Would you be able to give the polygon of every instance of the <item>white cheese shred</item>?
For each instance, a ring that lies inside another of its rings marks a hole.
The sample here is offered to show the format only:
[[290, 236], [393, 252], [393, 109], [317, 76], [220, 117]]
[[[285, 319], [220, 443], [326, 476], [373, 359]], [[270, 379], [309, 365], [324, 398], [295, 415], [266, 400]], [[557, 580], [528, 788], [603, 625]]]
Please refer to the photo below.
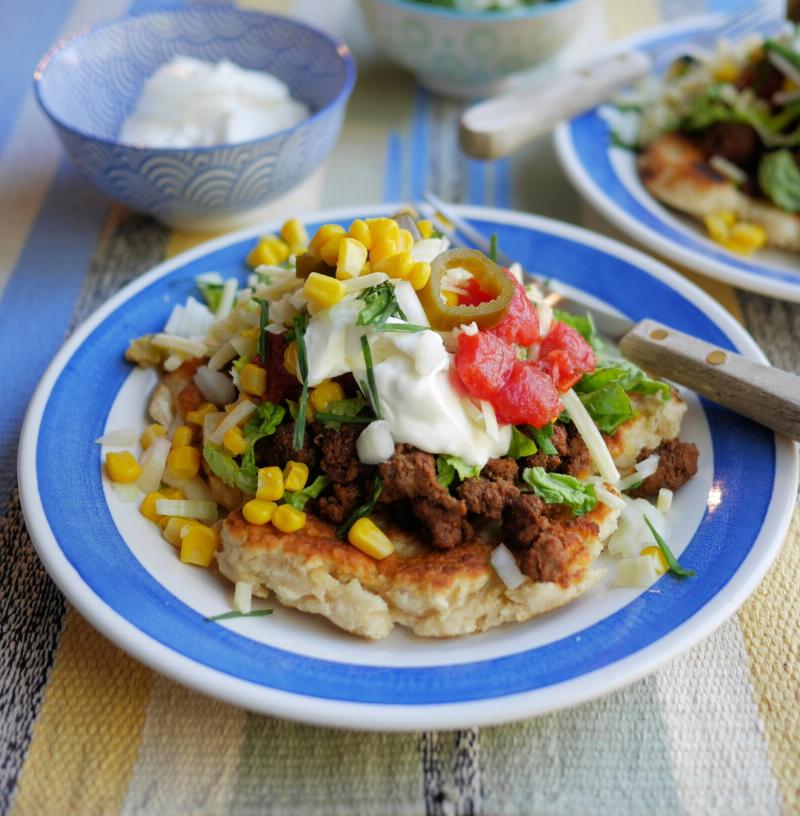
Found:
[[250, 582], [238, 581], [235, 584], [233, 603], [233, 607], [235, 611], [244, 614], [249, 614], [252, 609], [252, 590], [253, 586]]
[[673, 499], [673, 491], [667, 488], [661, 488], [659, 491], [656, 504], [656, 508], [661, 514], [665, 515], [671, 510]]
[[507, 547], [501, 543], [492, 552], [490, 558], [491, 563], [498, 576], [509, 590], [513, 590], [519, 587], [525, 580], [525, 576], [520, 570], [513, 555]]
[[611, 484], [616, 484], [620, 479], [620, 475], [606, 444], [600, 432], [575, 391], [571, 389], [561, 396], [562, 404], [586, 445], [593, 463], [604, 480]]

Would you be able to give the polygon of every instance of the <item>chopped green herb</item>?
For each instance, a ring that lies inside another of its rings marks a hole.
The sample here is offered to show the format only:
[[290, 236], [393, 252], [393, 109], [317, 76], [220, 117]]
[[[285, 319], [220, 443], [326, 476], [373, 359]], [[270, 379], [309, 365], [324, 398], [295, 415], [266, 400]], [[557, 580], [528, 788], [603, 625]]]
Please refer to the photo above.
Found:
[[373, 511], [382, 490], [382, 484], [379, 478], [376, 477], [374, 485], [373, 494], [370, 500], [358, 507], [345, 522], [341, 525], [337, 531], [338, 538], [345, 538], [349, 530], [356, 521], [361, 518], [370, 515]]
[[374, 373], [374, 369], [371, 351], [367, 337], [362, 335], [361, 340], [361, 344], [366, 367], [368, 391], [370, 395], [373, 411], [377, 419], [381, 419], [382, 415], [379, 395], [376, 384]]
[[437, 480], [445, 487], [450, 487], [457, 475], [459, 480], [463, 481], [469, 478], [477, 477], [480, 473], [481, 467], [467, 464], [464, 460], [457, 456], [441, 454], [437, 456], [436, 464], [437, 468]]
[[594, 485], [590, 483], [584, 483], [569, 475], [556, 473], [548, 473], [541, 467], [523, 469], [522, 478], [539, 498], [548, 503], [568, 505], [576, 516], [585, 514], [593, 509], [597, 502]]
[[297, 401], [287, 399], [286, 401], [290, 415], [293, 420], [296, 420], [299, 408]]
[[329, 428], [337, 428], [340, 424], [357, 423], [368, 423], [372, 421], [372, 417], [363, 417], [357, 416], [368, 403], [361, 394], [353, 398], [334, 401], [329, 404], [324, 412], [318, 412], [315, 416], [316, 421], [322, 422]]
[[308, 500], [317, 498], [325, 488], [332, 482], [328, 476], [324, 475], [318, 477], [309, 485], [299, 491], [288, 491], [284, 493], [284, 499], [286, 503], [299, 510], [303, 510]]
[[298, 368], [302, 384], [302, 389], [296, 417], [293, 438], [293, 448], [297, 450], [302, 449], [304, 441], [307, 409], [308, 403], [308, 368], [307, 353], [305, 341], [305, 318], [297, 315], [294, 319], [294, 330], [297, 349]]
[[644, 519], [665, 559], [668, 565], [670, 572], [680, 577], [690, 577], [696, 575], [695, 571], [683, 568], [675, 557], [666, 543], [655, 528], [647, 516], [644, 514]]
[[415, 333], [430, 330], [430, 327], [406, 323], [378, 323], [373, 328], [375, 332], [383, 333], [388, 332], [400, 332]]
[[539, 450], [546, 455], [558, 455], [558, 452], [551, 440], [554, 432], [553, 424], [549, 423], [540, 428], [536, 428], [532, 426], [527, 426], [528, 429]]
[[202, 282], [198, 281], [197, 285], [210, 311], [216, 312], [220, 303], [224, 286], [224, 283], [208, 282]]
[[261, 359], [262, 366], [266, 366], [268, 358], [268, 347], [267, 326], [269, 322], [269, 301], [259, 298], [253, 298], [254, 301], [260, 304], [261, 309], [260, 316], [260, 326], [258, 352]]
[[264, 609], [260, 610], [252, 610], [251, 612], [245, 613], [234, 611], [204, 618], [206, 622], [211, 622], [223, 620], [252, 617], [260, 617], [269, 615], [273, 613], [273, 609]]
[[516, 459], [527, 456], [533, 455], [537, 452], [538, 448], [535, 442], [530, 438], [524, 434], [516, 427], [512, 426], [512, 434], [507, 456]]
[[379, 325], [383, 324], [391, 317], [398, 317], [406, 321], [406, 316], [397, 302], [394, 284], [387, 281], [375, 286], [369, 287], [358, 298], [366, 303], [359, 313], [357, 319], [357, 325], [363, 326], [375, 324]]
[[490, 237], [489, 249], [488, 256], [491, 261], [496, 263], [497, 259], [497, 234], [493, 233]]

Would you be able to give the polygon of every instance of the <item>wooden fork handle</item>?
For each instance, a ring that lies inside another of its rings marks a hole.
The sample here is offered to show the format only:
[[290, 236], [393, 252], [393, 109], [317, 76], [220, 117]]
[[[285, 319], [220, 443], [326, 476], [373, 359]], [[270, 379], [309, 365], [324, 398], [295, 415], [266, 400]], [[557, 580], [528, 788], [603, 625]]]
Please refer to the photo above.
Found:
[[651, 60], [646, 54], [639, 52], [620, 52], [564, 73], [526, 89], [480, 103], [467, 109], [461, 119], [459, 136], [462, 149], [469, 155], [481, 159], [496, 159], [510, 154], [537, 136], [550, 131], [555, 125], [576, 115], [609, 98], [629, 83], [646, 75], [651, 68]]
[[793, 374], [749, 359], [687, 335], [651, 320], [643, 320], [622, 338], [618, 346], [625, 357], [648, 371], [683, 385], [712, 400], [795, 440], [800, 440], [800, 377]]

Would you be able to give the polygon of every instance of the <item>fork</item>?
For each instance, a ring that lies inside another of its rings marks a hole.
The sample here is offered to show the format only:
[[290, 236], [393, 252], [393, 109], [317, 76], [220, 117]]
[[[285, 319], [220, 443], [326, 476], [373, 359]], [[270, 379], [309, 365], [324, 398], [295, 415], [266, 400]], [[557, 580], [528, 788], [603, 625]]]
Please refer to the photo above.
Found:
[[[600, 333], [617, 344], [622, 355], [630, 361], [655, 374], [687, 387], [704, 396], [792, 439], [800, 440], [800, 376], [749, 359], [647, 318], [636, 324], [577, 290], [559, 285], [559, 290], [523, 270], [524, 275], [548, 292], [545, 299], [565, 311], [591, 315]], [[489, 255], [490, 242], [448, 205], [429, 191], [422, 195], [427, 203], [418, 207], [455, 246], [472, 246]], [[495, 247], [495, 258], [501, 266], [510, 267], [515, 261]]]
[[[687, 43], [668, 46], [650, 54], [638, 50], [630, 51], [623, 43], [599, 59], [522, 90], [477, 104], [467, 109], [461, 117], [459, 132], [460, 145], [466, 154], [481, 159], [496, 159], [508, 155], [561, 122], [588, 110], [653, 71], [660, 73], [677, 57], [686, 53]], [[774, 0], [761, 0], [744, 13], [732, 12], [697, 36], [690, 44], [711, 46], [719, 39], [737, 40], [751, 32], [773, 33], [785, 23]], [[744, 4], [737, 12], [744, 12]]]

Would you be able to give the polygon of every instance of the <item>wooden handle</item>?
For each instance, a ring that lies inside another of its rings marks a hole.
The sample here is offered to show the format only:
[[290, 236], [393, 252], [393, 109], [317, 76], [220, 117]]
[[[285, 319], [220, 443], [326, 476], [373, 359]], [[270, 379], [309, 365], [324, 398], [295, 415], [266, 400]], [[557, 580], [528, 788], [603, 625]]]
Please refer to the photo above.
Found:
[[790, 373], [759, 363], [677, 331], [651, 320], [643, 320], [620, 340], [620, 350], [627, 359], [653, 373], [688, 387], [714, 401], [793, 439], [800, 440], [800, 377]]
[[628, 84], [648, 73], [651, 66], [651, 59], [642, 52], [628, 52], [605, 57], [593, 63], [557, 76], [525, 90], [492, 99], [469, 108], [462, 116], [459, 135], [462, 149], [469, 155], [481, 159], [495, 159], [508, 155], [535, 137], [552, 129], [556, 124], [588, 109], [608, 98]]

